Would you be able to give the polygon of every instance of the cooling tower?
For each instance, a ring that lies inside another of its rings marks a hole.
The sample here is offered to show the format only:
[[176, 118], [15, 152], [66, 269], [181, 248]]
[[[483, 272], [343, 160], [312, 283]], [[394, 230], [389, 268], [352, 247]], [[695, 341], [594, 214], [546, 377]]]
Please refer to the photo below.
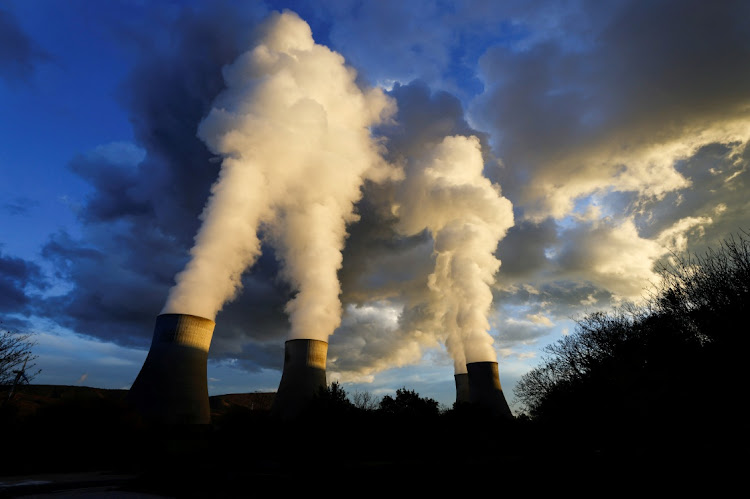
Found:
[[468, 373], [454, 374], [456, 389], [456, 404], [466, 403], [470, 403], [470, 399], [469, 380]]
[[499, 379], [498, 362], [485, 361], [487, 362], [475, 362], [467, 364], [470, 403], [488, 409], [493, 416], [512, 419], [513, 417], [503, 393]]
[[137, 410], [150, 422], [172, 424], [210, 424], [210, 413], [207, 383], [207, 357], [215, 322], [201, 317], [183, 314], [162, 314], [157, 317], [150, 349], [143, 366], [129, 392], [129, 398]]
[[320, 390], [327, 387], [326, 376], [326, 362], [328, 343], [323, 341], [310, 339], [296, 339], [285, 342], [285, 354], [283, 370], [281, 380], [273, 402], [272, 414], [283, 419], [291, 419], [297, 416]]

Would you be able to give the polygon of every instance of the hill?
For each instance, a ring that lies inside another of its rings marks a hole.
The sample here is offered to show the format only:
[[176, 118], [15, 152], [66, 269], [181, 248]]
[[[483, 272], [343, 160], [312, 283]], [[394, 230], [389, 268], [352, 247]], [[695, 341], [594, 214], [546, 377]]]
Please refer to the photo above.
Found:
[[[127, 396], [128, 390], [120, 389], [109, 389], [72, 385], [32, 385], [18, 386], [10, 404], [14, 409], [15, 417], [24, 418], [34, 415], [41, 409], [64, 403], [108, 402], [113, 403], [124, 403]], [[275, 393], [271, 392], [253, 392], [215, 395], [209, 397], [212, 417], [220, 417], [237, 410], [258, 411], [265, 411], [270, 410]], [[0, 395], [2, 404], [8, 404], [7, 399], [10, 386], [0, 386]]]

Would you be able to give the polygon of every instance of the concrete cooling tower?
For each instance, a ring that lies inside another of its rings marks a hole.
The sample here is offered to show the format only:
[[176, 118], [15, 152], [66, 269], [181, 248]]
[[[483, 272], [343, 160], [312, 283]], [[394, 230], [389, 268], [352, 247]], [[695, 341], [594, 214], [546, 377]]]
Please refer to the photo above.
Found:
[[328, 343], [320, 340], [305, 339], [286, 340], [284, 364], [281, 380], [273, 402], [272, 414], [283, 419], [290, 419], [297, 416], [320, 390], [327, 387], [326, 374], [326, 363]]
[[207, 357], [215, 325], [214, 321], [200, 317], [183, 314], [162, 314], [157, 317], [150, 349], [143, 366], [129, 392], [129, 399], [138, 411], [150, 422], [172, 424], [210, 424], [210, 413], [207, 383]]
[[493, 416], [509, 419], [513, 417], [503, 393], [499, 379], [498, 362], [485, 361], [487, 362], [475, 362], [467, 364], [470, 402], [484, 408], [488, 409]]
[[456, 388], [456, 404], [466, 403], [470, 403], [470, 399], [469, 380], [468, 373], [463, 373], [454, 375]]

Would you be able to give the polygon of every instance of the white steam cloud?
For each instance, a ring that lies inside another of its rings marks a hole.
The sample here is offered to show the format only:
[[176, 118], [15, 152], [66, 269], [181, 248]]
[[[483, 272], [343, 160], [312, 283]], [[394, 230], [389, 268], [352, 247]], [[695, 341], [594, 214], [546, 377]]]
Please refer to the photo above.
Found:
[[498, 243], [513, 224], [512, 205], [483, 174], [483, 162], [479, 140], [475, 137], [449, 136], [423, 157], [406, 165], [406, 178], [401, 186], [397, 211], [399, 218], [399, 230], [406, 235], [415, 234], [427, 229], [434, 239], [435, 269], [428, 279], [430, 307], [436, 325], [443, 330], [434, 332], [445, 344], [453, 360], [456, 373], [465, 373], [467, 362], [496, 361], [488, 316], [493, 299], [491, 289], [500, 261], [494, 256]]
[[286, 306], [291, 322], [290, 338], [327, 339], [341, 321], [340, 285], [336, 274], [341, 265], [347, 225], [357, 219], [353, 206], [361, 196], [360, 188], [367, 178], [378, 182], [395, 175], [396, 171], [383, 161], [379, 144], [372, 139], [368, 128], [388, 118], [395, 110], [395, 104], [378, 89], [362, 90], [355, 82], [356, 72], [345, 65], [343, 57], [314, 42], [310, 27], [294, 13], [274, 14], [265, 25], [261, 42], [223, 70], [227, 88], [217, 99], [212, 110], [200, 125], [198, 135], [214, 153], [223, 156], [221, 171], [202, 215], [203, 224], [196, 237], [189, 264], [177, 277], [162, 313], [186, 313], [214, 319], [224, 303], [232, 299], [241, 287], [241, 274], [257, 260], [261, 250], [259, 231], [263, 232], [278, 251], [284, 275], [298, 293]]

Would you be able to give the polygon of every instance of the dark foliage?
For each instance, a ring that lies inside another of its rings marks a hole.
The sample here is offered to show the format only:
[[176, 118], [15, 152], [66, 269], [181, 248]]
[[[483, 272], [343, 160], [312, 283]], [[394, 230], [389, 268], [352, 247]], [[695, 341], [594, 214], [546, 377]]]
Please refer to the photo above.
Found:
[[423, 418], [433, 418], [439, 415], [438, 402], [430, 398], [422, 398], [414, 391], [403, 387], [397, 389], [395, 398], [388, 395], [383, 397], [379, 406], [379, 411], [388, 415], [400, 417]]
[[321, 388], [317, 396], [313, 398], [311, 405], [310, 410], [326, 417], [340, 417], [349, 414], [355, 410], [354, 405], [350, 402], [344, 389], [338, 382], [333, 382], [325, 388]]
[[36, 343], [32, 339], [30, 333], [23, 334], [2, 330], [0, 333], [0, 385], [7, 385], [12, 387], [15, 384], [28, 384], [41, 371], [35, 369], [35, 365], [34, 360], [38, 357], [31, 352]]
[[595, 312], [578, 321], [576, 332], [546, 347], [543, 363], [522, 377], [514, 391], [534, 421], [564, 428], [578, 440], [599, 448], [681, 448], [690, 454], [716, 452], [734, 438], [739, 428], [739, 395], [744, 375], [740, 370], [746, 350], [746, 326], [750, 303], [750, 239], [743, 233], [700, 256], [673, 256], [672, 263], [659, 267], [660, 282], [643, 307], [629, 305], [609, 313]]

